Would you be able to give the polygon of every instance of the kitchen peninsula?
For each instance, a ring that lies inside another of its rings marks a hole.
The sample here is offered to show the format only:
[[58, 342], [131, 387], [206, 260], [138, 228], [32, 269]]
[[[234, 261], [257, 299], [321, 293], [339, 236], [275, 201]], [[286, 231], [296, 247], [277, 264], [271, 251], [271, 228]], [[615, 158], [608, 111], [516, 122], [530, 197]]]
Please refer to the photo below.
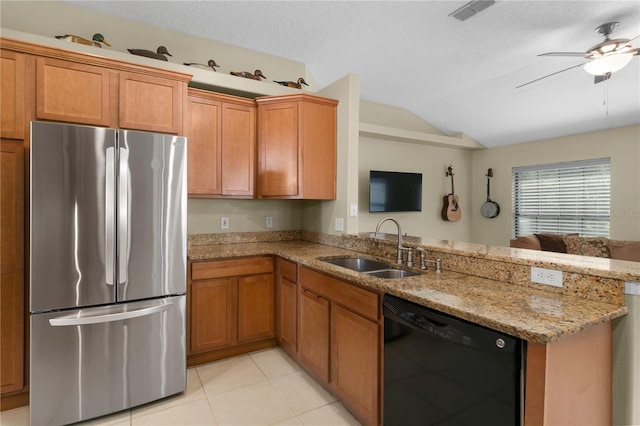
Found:
[[[321, 259], [343, 256], [361, 256], [393, 262], [395, 242], [370, 237], [366, 234], [335, 236], [302, 231], [292, 232], [197, 235], [190, 236], [189, 258], [191, 265], [222, 259], [244, 259], [249, 263], [253, 257], [275, 256], [277, 265], [282, 260], [297, 265], [297, 301], [299, 309], [302, 295], [310, 286], [301, 280], [302, 274], [316, 273], [333, 286], [340, 282], [359, 290], [377, 295], [377, 312], [370, 322], [380, 324], [380, 297], [387, 293], [486, 327], [518, 337], [527, 342], [525, 392], [525, 424], [550, 424], [599, 419], [602, 424], [611, 423], [611, 320], [625, 314], [623, 290], [625, 281], [640, 281], [640, 268], [631, 262], [603, 260], [601, 264], [585, 261], [577, 256], [533, 253], [522, 250], [434, 240], [421, 245], [429, 258], [441, 257], [443, 272], [439, 274], [432, 269], [414, 276], [397, 279], [377, 278], [327, 263]], [[546, 287], [530, 282], [530, 266], [550, 267], [563, 270], [565, 277], [563, 288]], [[342, 398], [363, 423], [380, 423], [379, 410], [380, 392], [377, 388], [375, 402], [369, 406], [370, 411], [362, 410], [363, 403]], [[333, 377], [324, 383], [330, 390]], [[315, 370], [308, 371], [322, 383]], [[298, 342], [305, 338], [298, 329]], [[276, 290], [277, 312], [280, 293]], [[281, 278], [276, 270], [276, 286]], [[377, 369], [383, 361], [377, 357]], [[338, 301], [334, 304], [340, 307], [345, 304]], [[304, 358], [298, 358], [304, 367]]]

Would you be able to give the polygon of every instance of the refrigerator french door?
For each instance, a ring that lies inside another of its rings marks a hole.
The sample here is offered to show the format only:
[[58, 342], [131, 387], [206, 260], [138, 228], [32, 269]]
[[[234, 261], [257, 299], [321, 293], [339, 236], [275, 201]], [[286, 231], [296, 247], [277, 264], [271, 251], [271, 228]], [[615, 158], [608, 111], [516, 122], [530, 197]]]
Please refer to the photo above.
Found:
[[176, 136], [45, 122], [32, 122], [30, 153], [30, 411], [32, 424], [67, 424], [111, 413], [184, 391], [186, 383], [185, 314], [186, 270], [186, 138]]

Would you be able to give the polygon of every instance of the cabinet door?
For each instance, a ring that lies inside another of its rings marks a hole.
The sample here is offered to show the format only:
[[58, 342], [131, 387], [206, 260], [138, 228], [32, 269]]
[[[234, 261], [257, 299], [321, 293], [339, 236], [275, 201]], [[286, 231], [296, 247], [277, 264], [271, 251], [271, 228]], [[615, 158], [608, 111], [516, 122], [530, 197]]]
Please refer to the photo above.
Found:
[[342, 397], [346, 405], [358, 413], [360, 418], [365, 419], [367, 424], [378, 424], [379, 390], [379, 334], [379, 325], [333, 303], [331, 318], [331, 384]]
[[101, 126], [107, 126], [111, 125], [110, 102], [110, 71], [104, 68], [71, 62], [39, 57], [37, 61], [36, 108], [36, 118], [41, 119]]
[[265, 274], [247, 277], [242, 277], [238, 279], [238, 342], [245, 342], [272, 337], [275, 335], [274, 324], [274, 295], [273, 274]]
[[297, 285], [283, 277], [279, 276], [278, 280], [276, 313], [277, 311], [277, 335], [280, 346], [288, 352], [292, 354], [296, 354], [297, 346]]
[[1, 83], [0, 90], [0, 134], [2, 138], [24, 139], [24, 125], [25, 77], [25, 55], [10, 51], [0, 50], [0, 79]]
[[266, 197], [294, 197], [298, 195], [298, 177], [299, 161], [298, 138], [298, 102], [282, 102], [281, 103], [261, 105], [258, 106], [258, 125], [259, 173], [258, 177], [259, 187], [259, 195]]
[[255, 147], [256, 143], [255, 132], [255, 107], [223, 103], [222, 109], [222, 191], [223, 195], [240, 196], [253, 196], [254, 192]]
[[237, 296], [235, 279], [229, 278], [210, 280], [191, 283], [191, 333], [190, 352], [194, 353], [218, 348], [231, 345], [236, 342], [236, 323], [237, 313], [236, 306]]
[[24, 162], [22, 141], [3, 140], [1, 141], [0, 162], [0, 196], [1, 200], [0, 217], [0, 346], [0, 393], [16, 391], [23, 389], [24, 367], [24, 317], [23, 228], [23, 172]]
[[222, 191], [221, 184], [221, 102], [197, 96], [189, 96], [185, 116], [184, 132], [188, 139], [188, 194], [192, 196], [221, 195]]
[[317, 377], [327, 383], [329, 382], [329, 325], [330, 305], [329, 301], [305, 289], [302, 289], [299, 301], [299, 355], [302, 362], [317, 375]]
[[126, 129], [133, 129], [154, 132], [180, 134], [182, 130], [182, 108], [183, 96], [186, 96], [186, 83], [168, 79], [127, 72], [120, 72], [119, 91], [119, 126]]

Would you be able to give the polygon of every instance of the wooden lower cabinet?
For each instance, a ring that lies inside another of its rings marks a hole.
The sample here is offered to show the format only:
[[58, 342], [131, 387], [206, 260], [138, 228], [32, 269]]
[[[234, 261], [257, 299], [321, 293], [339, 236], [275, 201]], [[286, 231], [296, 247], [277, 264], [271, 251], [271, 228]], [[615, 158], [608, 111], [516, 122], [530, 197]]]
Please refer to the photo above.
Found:
[[299, 267], [299, 312], [298, 359], [312, 375], [339, 397], [342, 402], [362, 424], [376, 425], [381, 423], [380, 411], [381, 403], [381, 350], [383, 342], [381, 338], [382, 320], [380, 309], [380, 296], [375, 293], [304, 267]]
[[187, 333], [188, 342], [187, 346], [188, 364], [192, 365], [239, 354], [275, 345], [275, 305], [272, 257], [257, 257], [255, 258], [229, 259], [190, 263], [188, 288]]
[[380, 328], [378, 324], [339, 306], [334, 304], [331, 313], [331, 380], [338, 394], [343, 400], [347, 400], [351, 409], [357, 413], [359, 418], [365, 419], [367, 424], [376, 424], [378, 417], [380, 378], [379, 370], [380, 366], [379, 352], [381, 343], [379, 338]]
[[22, 391], [25, 385], [25, 338], [24, 327], [25, 323], [24, 284], [24, 234], [23, 197], [24, 192], [23, 177], [24, 171], [23, 142], [19, 140], [10, 140], [2, 139], [0, 147], [0, 196], [1, 200], [0, 217], [0, 340], [0, 394]]
[[238, 313], [237, 338], [240, 343], [247, 342], [274, 337], [274, 293], [273, 274], [266, 274], [239, 278], [237, 283], [238, 289]]
[[299, 301], [300, 314], [299, 321], [300, 330], [299, 357], [303, 364], [315, 373], [316, 377], [329, 384], [330, 379], [329, 372], [330, 320], [330, 302], [308, 290], [302, 289]]
[[277, 257], [276, 264], [276, 336], [280, 347], [291, 356], [295, 356], [297, 352], [297, 334], [298, 330], [297, 323], [298, 313], [297, 264]]
[[201, 352], [231, 345], [235, 342], [235, 334], [237, 318], [235, 307], [237, 298], [236, 283], [233, 278], [223, 278], [219, 279], [199, 281], [192, 283], [190, 288], [191, 294], [191, 338], [189, 344], [189, 349], [191, 353]]

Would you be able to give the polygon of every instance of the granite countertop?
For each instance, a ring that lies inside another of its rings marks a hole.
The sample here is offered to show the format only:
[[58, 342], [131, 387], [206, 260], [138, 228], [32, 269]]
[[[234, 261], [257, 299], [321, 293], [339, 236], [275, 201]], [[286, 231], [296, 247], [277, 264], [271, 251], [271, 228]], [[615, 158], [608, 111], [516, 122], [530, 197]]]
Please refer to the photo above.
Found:
[[484, 326], [536, 343], [548, 343], [624, 315], [627, 311], [626, 307], [582, 298], [570, 295], [546, 291], [446, 270], [446, 264], [442, 273], [437, 273], [431, 269], [416, 276], [394, 279], [376, 278], [319, 260], [327, 257], [354, 256], [385, 260], [392, 265], [393, 261], [337, 247], [298, 240], [286, 241], [203, 245], [189, 247], [188, 258], [193, 261], [210, 260], [224, 258], [263, 255], [276, 255], [330, 275], [382, 293], [388, 293]]

